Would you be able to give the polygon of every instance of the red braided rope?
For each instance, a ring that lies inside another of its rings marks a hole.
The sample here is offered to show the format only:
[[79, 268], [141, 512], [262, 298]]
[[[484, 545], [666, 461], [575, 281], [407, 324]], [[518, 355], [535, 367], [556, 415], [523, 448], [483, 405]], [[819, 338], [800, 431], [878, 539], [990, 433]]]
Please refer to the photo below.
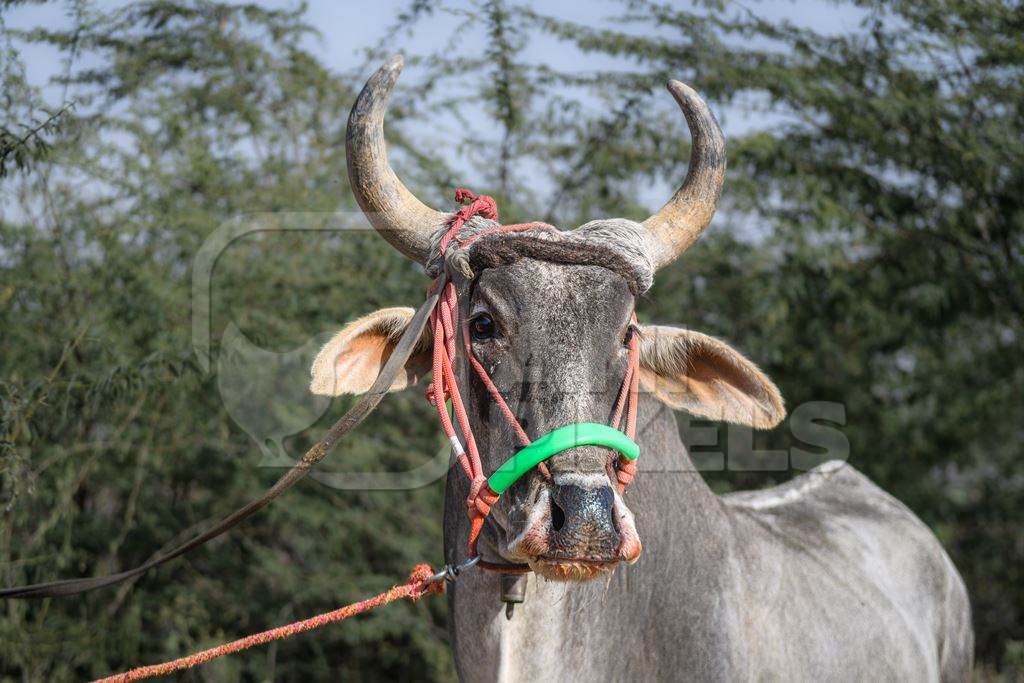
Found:
[[442, 594], [444, 590], [444, 581], [437, 581], [427, 585], [423, 582], [435, 574], [428, 564], [420, 564], [415, 567], [406, 584], [396, 586], [387, 591], [369, 599], [354, 603], [330, 612], [291, 624], [258, 633], [184, 657], [163, 663], [140, 667], [101, 679], [93, 683], [125, 683], [168, 674], [190, 668], [229, 654], [312, 630], [328, 624], [337, 622], [403, 598], [415, 600], [426, 594]]

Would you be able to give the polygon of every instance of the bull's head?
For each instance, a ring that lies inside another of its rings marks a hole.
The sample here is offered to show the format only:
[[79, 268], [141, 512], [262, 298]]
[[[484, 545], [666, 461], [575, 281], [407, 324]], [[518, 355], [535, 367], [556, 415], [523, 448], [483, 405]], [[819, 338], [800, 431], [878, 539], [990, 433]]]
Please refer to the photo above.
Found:
[[[570, 232], [542, 235], [519, 234], [480, 239], [463, 257], [469, 268], [448, 268], [459, 290], [459, 323], [467, 325], [473, 350], [531, 439], [573, 422], [609, 422], [627, 366], [626, 344], [632, 334], [641, 336], [641, 391], [671, 406], [701, 417], [764, 427], [776, 425], [784, 415], [781, 398], [774, 384], [751, 363], [721, 341], [690, 330], [631, 325], [635, 297], [649, 287], [655, 270], [673, 261], [701, 235], [714, 214], [725, 172], [725, 140], [714, 118], [697, 93], [674, 80], [667, 85], [685, 115], [693, 139], [689, 169], [682, 186], [662, 209], [642, 223], [621, 219], [596, 220]], [[551, 480], [535, 472], [519, 480], [500, 498], [490, 517], [484, 554], [495, 553], [491, 560], [529, 563], [537, 572], [552, 578], [590, 578], [620, 560], [635, 561], [642, 548], [629, 510], [616, 489], [613, 454], [603, 447], [585, 446], [558, 453], [547, 462]], [[352, 109], [346, 138], [349, 178], [358, 203], [378, 232], [405, 256], [427, 266], [434, 275], [446, 266], [436, 244], [450, 215], [427, 207], [406, 188], [388, 164], [383, 133], [385, 106], [403, 64], [396, 56], [370, 79]], [[361, 393], [370, 387], [410, 320], [413, 309], [394, 308], [377, 311], [347, 326], [323, 348], [313, 365], [312, 391], [321, 394]], [[486, 471], [493, 471], [518, 449], [516, 438], [478, 378], [460, 358], [458, 380]], [[431, 339], [423, 338], [391, 390], [404, 389], [429, 372]]]

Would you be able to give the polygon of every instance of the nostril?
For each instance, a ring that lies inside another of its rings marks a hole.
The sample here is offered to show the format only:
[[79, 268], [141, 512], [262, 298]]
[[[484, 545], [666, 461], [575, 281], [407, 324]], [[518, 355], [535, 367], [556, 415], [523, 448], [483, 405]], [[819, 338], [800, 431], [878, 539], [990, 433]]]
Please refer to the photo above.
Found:
[[553, 500], [551, 500], [551, 524], [554, 531], [559, 531], [564, 527], [565, 521], [565, 514], [561, 507]]

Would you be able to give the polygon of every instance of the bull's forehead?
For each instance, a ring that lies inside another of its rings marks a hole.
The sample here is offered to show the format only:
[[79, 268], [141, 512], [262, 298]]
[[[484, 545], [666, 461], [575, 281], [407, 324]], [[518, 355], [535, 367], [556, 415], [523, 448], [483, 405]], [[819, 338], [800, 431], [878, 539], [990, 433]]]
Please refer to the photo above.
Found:
[[516, 335], [533, 340], [538, 332], [546, 335], [558, 346], [570, 349], [578, 347], [581, 340], [576, 335], [590, 331], [618, 331], [632, 312], [633, 299], [625, 279], [615, 272], [600, 266], [560, 264], [525, 258], [505, 266], [485, 270], [476, 281], [471, 297], [471, 311], [487, 309], [501, 316], [503, 324], [511, 326]]
[[502, 331], [500, 339], [480, 352], [480, 359], [498, 386], [511, 391], [516, 411], [528, 419], [538, 434], [577, 421], [605, 421], [608, 402], [613, 401], [624, 365], [622, 333], [632, 311], [633, 299], [625, 278], [601, 266], [559, 264], [525, 258], [509, 265], [483, 271], [472, 290], [468, 313], [472, 316], [485, 310], [492, 314]]

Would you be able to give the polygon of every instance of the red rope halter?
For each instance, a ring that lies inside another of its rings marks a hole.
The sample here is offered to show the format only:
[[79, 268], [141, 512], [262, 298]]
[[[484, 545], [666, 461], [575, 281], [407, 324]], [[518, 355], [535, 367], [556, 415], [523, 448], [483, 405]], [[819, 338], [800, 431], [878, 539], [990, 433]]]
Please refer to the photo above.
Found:
[[[435, 407], [444, 432], [451, 442], [458, 461], [470, 482], [467, 510], [471, 524], [468, 542], [469, 558], [477, 557], [476, 544], [487, 516], [499, 496], [488, 485], [475, 439], [454, 373], [453, 362], [456, 356], [456, 337], [461, 333], [464, 351], [474, 371], [514, 432], [521, 447], [530, 446], [531, 440], [473, 352], [467, 325], [459, 325], [457, 291], [450, 279], [445, 284], [431, 319], [434, 338], [432, 382], [427, 391], [427, 397]], [[500, 232], [516, 232], [550, 227], [540, 222], [495, 226], [484, 230], [463, 241], [459, 240], [458, 233], [467, 221], [477, 215], [492, 220], [499, 220], [496, 204], [491, 196], [477, 196], [467, 189], [459, 188], [455, 194], [455, 201], [463, 205], [450, 217], [448, 229], [438, 243], [442, 260], [453, 240], [463, 249], [485, 235]], [[635, 334], [630, 337], [627, 371], [617, 398], [611, 426], [618, 428], [625, 412], [625, 433], [631, 439], [635, 438], [638, 381], [639, 377], [639, 343]], [[635, 471], [635, 463], [621, 456], [618, 461], [617, 478], [620, 492], [632, 481]], [[445, 404], [448, 398], [466, 444], [463, 448]], [[552, 478], [544, 462], [536, 466], [547, 479]], [[441, 276], [431, 286], [430, 291], [435, 291]]]

